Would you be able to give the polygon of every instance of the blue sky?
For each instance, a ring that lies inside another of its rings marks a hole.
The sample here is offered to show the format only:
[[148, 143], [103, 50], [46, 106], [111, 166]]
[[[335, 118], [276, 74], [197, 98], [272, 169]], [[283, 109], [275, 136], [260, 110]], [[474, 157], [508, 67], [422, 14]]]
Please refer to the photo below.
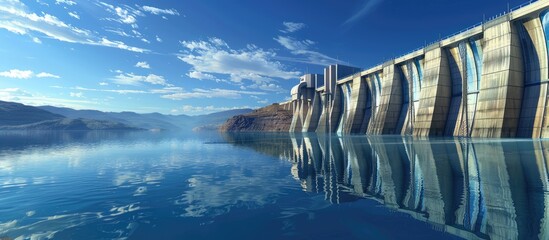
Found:
[[368, 68], [468, 27], [507, 10], [507, 1], [511, 7], [520, 5], [524, 1], [424, 0], [408, 1], [386, 0], [347, 1], [323, 0], [281, 0], [273, 1], [239, 0], [232, 1], [210, 0], [146, 1], [79, 0], [0, 0], [0, 96], [0, 100], [20, 102], [31, 105], [49, 105], [108, 111], [158, 112], [168, 114], [184, 114], [193, 115], [246, 107], [257, 108], [289, 98], [289, 89], [298, 82], [298, 77], [305, 73], [322, 73], [323, 66], [339, 63]]

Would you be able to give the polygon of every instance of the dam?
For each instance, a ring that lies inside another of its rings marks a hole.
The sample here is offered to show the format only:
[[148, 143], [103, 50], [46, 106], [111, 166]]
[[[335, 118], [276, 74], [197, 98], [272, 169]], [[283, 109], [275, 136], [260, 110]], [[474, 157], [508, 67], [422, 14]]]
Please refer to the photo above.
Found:
[[323, 74], [308, 74], [301, 77], [299, 84], [292, 88], [290, 101], [281, 104], [284, 108], [293, 112], [293, 117], [290, 132], [328, 132], [345, 134], [437, 136], [485, 137], [489, 138], [512, 137], [542, 138], [549, 137], [548, 87], [549, 79], [548, 57], [549, 43], [549, 1], [541, 0], [528, 3], [422, 48], [367, 69], [353, 67], [337, 64], [326, 67]]

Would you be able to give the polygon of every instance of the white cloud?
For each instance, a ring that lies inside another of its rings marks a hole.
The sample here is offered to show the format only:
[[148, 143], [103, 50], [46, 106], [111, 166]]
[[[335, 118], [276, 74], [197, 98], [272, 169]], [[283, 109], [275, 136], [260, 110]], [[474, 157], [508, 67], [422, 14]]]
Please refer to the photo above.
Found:
[[46, 96], [31, 93], [27, 91], [17, 88], [6, 88], [4, 89], [0, 89], [0, 100], [5, 101], [14, 101], [29, 105], [35, 106], [39, 106], [50, 105], [62, 107], [68, 107], [78, 109], [89, 108], [90, 105], [95, 105], [98, 103], [96, 102], [82, 100], [53, 98]]
[[245, 49], [237, 50], [231, 49], [223, 40], [216, 38], [211, 38], [207, 41], [182, 41], [181, 43], [186, 50], [182, 53], [178, 55], [179, 59], [187, 63], [193, 67], [192, 71], [204, 73], [228, 75], [233, 82], [240, 82], [245, 79], [256, 81], [272, 81], [272, 78], [290, 79], [298, 77], [301, 73], [297, 71], [287, 71], [279, 61], [272, 60], [276, 58], [276, 53], [263, 50], [252, 45]]
[[150, 41], [145, 38], [141, 38], [141, 42], [142, 41], [146, 43], [150, 43]]
[[163, 98], [175, 100], [189, 99], [194, 98], [202, 98], [200, 99], [209, 98], [220, 98], [237, 99], [242, 97], [242, 95], [263, 95], [267, 94], [263, 92], [245, 91], [238, 90], [222, 89], [214, 88], [216, 89], [201, 89], [197, 88], [190, 92], [182, 92], [165, 95], [161, 96]]
[[11, 69], [11, 70], [0, 72], [0, 76], [3, 77], [9, 78], [26, 79], [30, 78], [33, 76], [33, 72], [29, 70], [23, 70], [15, 69]]
[[40, 44], [43, 42], [39, 39], [40, 38], [34, 37], [32, 38], [33, 42]]
[[32, 96], [31, 94], [21, 89], [17, 88], [3, 88], [5, 89], [0, 89], [0, 100], [7, 101], [16, 101], [20, 99], [20, 97], [27, 97]]
[[147, 69], [150, 69], [150, 65], [145, 61], [141, 61], [143, 62], [137, 62], [135, 66], [136, 67]]
[[154, 7], [148, 6], [144, 6], [141, 8], [145, 11], [155, 15], [159, 15], [163, 14], [168, 15], [175, 15], [179, 16], [179, 14], [177, 10], [175, 9], [162, 9]]
[[83, 97], [83, 93], [81, 92], [71, 92], [68, 94], [72, 97], [81, 98]]
[[141, 90], [122, 89], [100, 89], [86, 88], [77, 86], [71, 89], [82, 91], [102, 92], [116, 93], [121, 94], [150, 94], [150, 92]]
[[245, 106], [231, 107], [218, 107], [210, 105], [211, 106], [201, 106], [183, 105], [181, 108], [177, 109], [173, 109], [172, 112], [195, 113], [195, 114], [200, 113], [211, 113], [215, 112], [233, 110], [239, 109], [258, 108], [256, 107]]
[[76, 19], [80, 19], [80, 16], [75, 12], [69, 12], [68, 15]]
[[102, 86], [107, 86], [110, 85], [106, 82], [99, 82], [99, 85]]
[[136, 47], [131, 47], [120, 41], [113, 41], [109, 40], [106, 38], [102, 38], [98, 45], [106, 46], [110, 47], [117, 48], [134, 52], [140, 52], [138, 53], [148, 52], [148, 50]]
[[282, 93], [287, 93], [288, 91], [280, 86], [276, 84], [272, 83], [257, 83], [255, 84], [254, 84], [247, 86], [247, 88], [258, 89], [265, 91], [275, 92]]
[[158, 89], [142, 90], [120, 89], [97, 89], [91, 88], [77, 87], [71, 88], [72, 90], [83, 91], [106, 92], [122, 94], [159, 94], [162, 98], [174, 100], [179, 100], [197, 98], [217, 98], [238, 99], [245, 95], [252, 96], [257, 96], [266, 95], [266, 92], [252, 91], [247, 91], [224, 89], [214, 88], [216, 89], [201, 89], [197, 88], [190, 91], [185, 91], [183, 88], [174, 86], [168, 86]]
[[215, 45], [217, 47], [222, 47], [229, 48], [228, 44], [224, 41], [221, 39], [219, 38], [213, 37], [209, 39], [211, 43]]
[[120, 18], [120, 21], [127, 24], [132, 24], [136, 23], [137, 20], [136, 19], [133, 15], [130, 15], [128, 10], [118, 7], [114, 9], [116, 13]]
[[132, 37], [131, 35], [127, 33], [123, 30], [122, 29], [118, 29], [106, 28], [105, 31], [117, 34], [118, 35], [124, 37]]
[[40, 33], [50, 38], [58, 40], [63, 42], [76, 43], [88, 45], [103, 46], [121, 49], [141, 53], [150, 51], [142, 48], [129, 46], [122, 42], [109, 40], [105, 37], [98, 36], [97, 33], [88, 30], [75, 27], [60, 20], [55, 16], [45, 13], [38, 14], [26, 11], [27, 7], [18, 0], [10, 0], [0, 5], [0, 27], [16, 34], [25, 35], [29, 35], [34, 32]]
[[339, 63], [343, 64], [344, 62], [321, 53], [316, 51], [310, 50], [310, 47], [316, 43], [310, 40], [298, 40], [291, 37], [285, 36], [279, 36], [273, 39], [281, 45], [290, 51], [292, 54], [305, 57], [304, 59], [284, 58], [284, 60], [300, 62], [321, 65], [323, 66], [333, 64]]
[[151, 93], [158, 94], [170, 94], [183, 92], [183, 88], [179, 87], [175, 87], [171, 86], [173, 87], [165, 87], [161, 89], [154, 89], [150, 90]]
[[147, 83], [155, 85], [159, 85], [170, 86], [166, 81], [163, 76], [155, 75], [156, 74], [151, 74], [144, 76], [138, 75], [131, 73], [122, 73], [118, 75], [111, 79], [112, 81], [118, 84], [125, 85], [140, 85], [143, 83]]
[[34, 77], [41, 78], [60, 78], [60, 76], [53, 74], [45, 72], [41, 72], [35, 75], [33, 71], [29, 70], [28, 70], [11, 69], [11, 70], [0, 72], [0, 76], [2, 77], [11, 78], [22, 79], [26, 79]]
[[283, 22], [283, 24], [285, 28], [284, 30], [280, 30], [281, 32], [286, 33], [290, 33], [298, 31], [306, 27], [306, 24], [302, 23], [288, 22]]
[[315, 44], [315, 42], [310, 40], [306, 40], [300, 41], [290, 37], [277, 36], [279, 37], [273, 39], [275, 40], [284, 47], [291, 51], [298, 51], [307, 50], [310, 46]]
[[131, 7], [126, 5], [116, 6], [103, 2], [99, 2], [98, 4], [99, 6], [103, 6], [105, 10], [115, 16], [115, 18], [106, 18], [106, 20], [116, 21], [117, 22], [130, 25], [133, 28], [138, 28], [137, 21], [137, 16], [144, 16], [144, 14], [140, 11]]
[[49, 6], [49, 4], [44, 2], [41, 0], [36, 0], [37, 3], [41, 5], [48, 6]]
[[202, 80], [215, 80], [215, 76], [214, 76], [210, 74], [200, 72], [196, 71], [192, 71], [188, 73], [187, 72], [187, 76], [189, 76], [191, 78]]
[[249, 96], [253, 99], [256, 99], [257, 101], [257, 103], [262, 104], [267, 104], [269, 102], [268, 99], [263, 99], [257, 96]]
[[158, 42], [162, 42], [162, 39], [158, 36], [156, 36], [156, 41]]
[[57, 5], [62, 4], [71, 5], [69, 6], [76, 5], [76, 2], [69, 0], [55, 0], [55, 2]]
[[41, 72], [37, 74], [36, 77], [41, 78], [60, 78], [60, 76], [45, 72]]

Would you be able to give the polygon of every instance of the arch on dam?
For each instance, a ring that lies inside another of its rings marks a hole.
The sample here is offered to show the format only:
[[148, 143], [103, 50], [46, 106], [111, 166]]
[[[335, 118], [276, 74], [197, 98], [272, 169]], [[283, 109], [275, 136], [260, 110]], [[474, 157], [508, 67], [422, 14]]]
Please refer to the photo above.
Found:
[[450, 106], [446, 123], [445, 136], [470, 136], [473, 126], [477, 109], [478, 95], [479, 95], [482, 76], [483, 63], [482, 42], [482, 38], [478, 36], [461, 41], [456, 44], [445, 49], [447, 54], [451, 83], [451, 95]]
[[409, 127], [408, 114], [410, 110], [410, 82], [408, 78], [406, 78], [403, 68], [405, 68], [405, 65], [401, 65], [394, 69], [400, 77], [401, 87], [401, 107], [396, 127], [395, 133], [404, 135], [408, 135], [408, 132], [405, 130]]
[[362, 124], [360, 124], [360, 128], [357, 132], [364, 134], [368, 131], [369, 124], [372, 120], [374, 117], [376, 107], [375, 105], [375, 101], [374, 97], [372, 93], [374, 92], [375, 95], [375, 90], [371, 90], [376, 88], [375, 82], [370, 79], [366, 78], [362, 79], [364, 80], [361, 79], [361, 84], [363, 84], [364, 92], [364, 108], [362, 120]]
[[419, 106], [420, 96], [423, 80], [423, 69], [424, 57], [417, 57], [399, 64], [396, 71], [398, 71], [400, 77], [402, 93], [402, 104], [398, 122], [397, 121], [396, 133], [400, 133], [402, 135], [412, 135], [416, 112], [416, 110]]
[[344, 131], [346, 120], [350, 117], [351, 111], [351, 96], [353, 92], [353, 89], [352, 82], [348, 82], [338, 85], [340, 89], [339, 88], [340, 96], [340, 108], [341, 110], [339, 114], [339, 118], [337, 126], [337, 133], [343, 133]]
[[366, 125], [364, 128], [366, 134], [373, 130], [370, 129], [375, 128], [375, 123], [380, 119], [379, 115], [382, 95], [382, 72], [378, 71], [371, 74], [367, 76], [367, 80], [369, 88], [370, 104], [370, 116], [369, 121], [364, 124]]
[[547, 31], [549, 27], [549, 11], [547, 10], [540, 13], [539, 17], [522, 19], [515, 22], [521, 45], [524, 73], [523, 71], [524, 83], [523, 98], [520, 113], [518, 131], [518, 136], [523, 137], [541, 137], [545, 136], [544, 125], [546, 120], [545, 111], [547, 104], [547, 83], [548, 73], [547, 68], [548, 60]]

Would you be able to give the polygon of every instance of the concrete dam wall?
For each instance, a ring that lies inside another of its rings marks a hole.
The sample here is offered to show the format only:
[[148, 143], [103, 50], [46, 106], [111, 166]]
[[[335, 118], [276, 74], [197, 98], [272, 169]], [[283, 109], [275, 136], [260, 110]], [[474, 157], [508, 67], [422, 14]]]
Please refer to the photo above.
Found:
[[549, 79], [548, 57], [549, 43], [549, 0], [534, 2], [428, 46], [366, 70], [342, 65], [333, 65], [326, 67], [323, 74], [309, 74], [302, 77], [299, 84], [292, 89], [292, 100], [282, 104], [294, 113], [290, 132], [329, 132], [376, 135], [385, 134], [424, 136], [505, 137], [549, 137], [548, 85]]

